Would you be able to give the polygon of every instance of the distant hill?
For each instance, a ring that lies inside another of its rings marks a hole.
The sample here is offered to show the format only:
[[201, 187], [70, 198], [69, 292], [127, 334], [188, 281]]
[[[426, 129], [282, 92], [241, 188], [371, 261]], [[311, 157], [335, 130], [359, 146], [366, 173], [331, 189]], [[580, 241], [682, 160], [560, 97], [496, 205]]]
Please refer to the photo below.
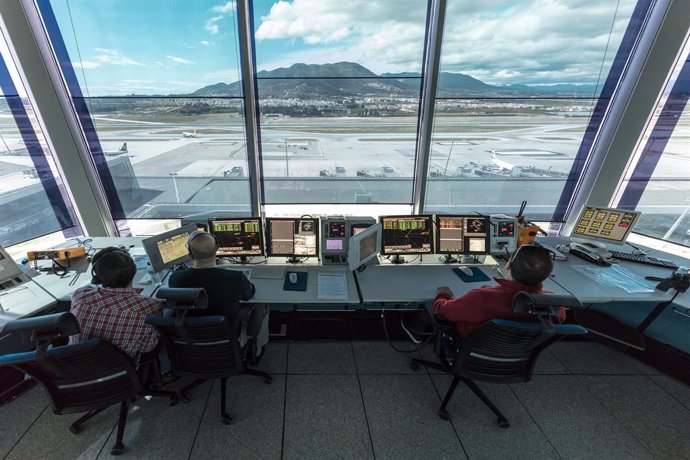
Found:
[[[409, 72], [376, 74], [359, 64], [350, 62], [340, 62], [331, 64], [295, 64], [290, 67], [258, 72], [259, 90], [262, 97], [299, 98], [313, 96], [339, 96], [348, 97], [354, 95], [394, 95], [414, 97], [419, 95], [420, 88], [419, 73]], [[571, 85], [567, 84], [530, 86], [517, 84], [504, 86], [490, 85], [467, 75], [459, 73], [441, 72], [439, 76], [438, 88], [440, 97], [497, 96], [527, 97], [548, 96], [592, 96], [595, 89], [593, 85]], [[229, 83], [219, 83], [201, 88], [192, 94], [196, 96], [220, 96], [237, 95], [241, 90], [239, 82]]]

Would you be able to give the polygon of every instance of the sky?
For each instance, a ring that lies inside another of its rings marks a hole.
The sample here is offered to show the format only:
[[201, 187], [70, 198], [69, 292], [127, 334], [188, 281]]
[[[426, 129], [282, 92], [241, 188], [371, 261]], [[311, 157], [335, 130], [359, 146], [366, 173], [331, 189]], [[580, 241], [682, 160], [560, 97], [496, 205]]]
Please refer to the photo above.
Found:
[[[84, 93], [91, 96], [138, 94], [184, 94], [217, 82], [229, 83], [239, 80], [236, 6], [234, 0], [50, 0]], [[635, 6], [635, 0], [482, 0], [448, 0], [441, 64], [441, 71], [464, 73], [490, 84], [594, 84], [604, 78]], [[270, 70], [298, 63], [319, 64], [343, 61], [356, 62], [378, 74], [388, 72], [419, 72], [422, 66], [427, 6], [423, 0], [253, 0], [253, 9], [257, 70]]]

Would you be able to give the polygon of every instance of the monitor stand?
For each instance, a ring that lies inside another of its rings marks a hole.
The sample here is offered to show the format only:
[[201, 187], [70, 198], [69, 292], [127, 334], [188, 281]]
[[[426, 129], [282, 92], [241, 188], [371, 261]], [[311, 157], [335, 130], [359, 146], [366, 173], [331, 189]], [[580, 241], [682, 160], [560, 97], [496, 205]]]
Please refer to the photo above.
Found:
[[285, 261], [288, 263], [294, 264], [301, 263], [302, 261], [301, 259], [296, 256], [291, 256]]
[[458, 259], [457, 258], [452, 256], [452, 254], [445, 254], [444, 258], [442, 260], [444, 261], [442, 262], [447, 264], [451, 263], [457, 263], [458, 261]]
[[247, 264], [248, 262], [248, 258], [245, 256], [239, 256], [239, 263], [242, 264]]
[[405, 258], [400, 255], [397, 254], [393, 256], [393, 258], [389, 260], [393, 264], [401, 264], [405, 263]]
[[584, 246], [585, 249], [590, 251], [596, 254], [600, 257], [605, 260], [609, 260], [612, 256], [607, 247], [605, 243], [599, 241], [595, 241], [584, 238], [575, 237], [571, 237], [571, 247]]

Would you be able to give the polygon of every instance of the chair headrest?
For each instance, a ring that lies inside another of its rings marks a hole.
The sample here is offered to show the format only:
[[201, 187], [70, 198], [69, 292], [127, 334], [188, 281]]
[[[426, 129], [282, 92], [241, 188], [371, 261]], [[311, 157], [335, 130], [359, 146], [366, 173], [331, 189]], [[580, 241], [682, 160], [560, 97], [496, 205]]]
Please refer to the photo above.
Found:
[[176, 309], [191, 309], [200, 310], [208, 308], [208, 301], [206, 292], [204, 288], [178, 288], [162, 287], [157, 290], [156, 297], [165, 300], [167, 308]]
[[564, 307], [570, 309], [577, 309], [582, 308], [581, 302], [573, 296], [567, 295], [539, 294], [521, 291], [514, 295], [512, 306], [512, 311], [518, 313], [523, 313], [541, 316], [550, 316], [558, 314], [560, 307]]
[[58, 313], [30, 318], [13, 320], [7, 323], [0, 331], [4, 333], [13, 332], [33, 332], [32, 339], [45, 338], [55, 338], [66, 337], [80, 333], [80, 328], [78, 322], [72, 313], [68, 312]]

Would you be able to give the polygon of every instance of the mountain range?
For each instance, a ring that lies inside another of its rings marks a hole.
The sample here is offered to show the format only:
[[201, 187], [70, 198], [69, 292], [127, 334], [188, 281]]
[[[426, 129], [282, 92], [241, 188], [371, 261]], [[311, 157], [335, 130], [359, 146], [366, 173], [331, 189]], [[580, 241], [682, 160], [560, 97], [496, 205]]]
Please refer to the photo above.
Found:
[[[339, 62], [331, 64], [306, 64], [298, 63], [286, 68], [258, 72], [258, 89], [262, 97], [299, 98], [308, 98], [316, 96], [350, 97], [354, 95], [418, 97], [420, 92], [420, 73], [409, 72], [377, 74], [356, 63], [348, 62]], [[595, 92], [595, 85], [577, 85], [567, 84], [545, 85], [527, 85], [517, 84], [502, 86], [491, 85], [467, 75], [459, 73], [440, 72], [438, 84], [438, 97], [547, 97], [551, 96], [592, 97]], [[227, 96], [241, 94], [240, 81], [228, 84], [222, 83], [206, 86], [192, 93], [195, 96]]]

